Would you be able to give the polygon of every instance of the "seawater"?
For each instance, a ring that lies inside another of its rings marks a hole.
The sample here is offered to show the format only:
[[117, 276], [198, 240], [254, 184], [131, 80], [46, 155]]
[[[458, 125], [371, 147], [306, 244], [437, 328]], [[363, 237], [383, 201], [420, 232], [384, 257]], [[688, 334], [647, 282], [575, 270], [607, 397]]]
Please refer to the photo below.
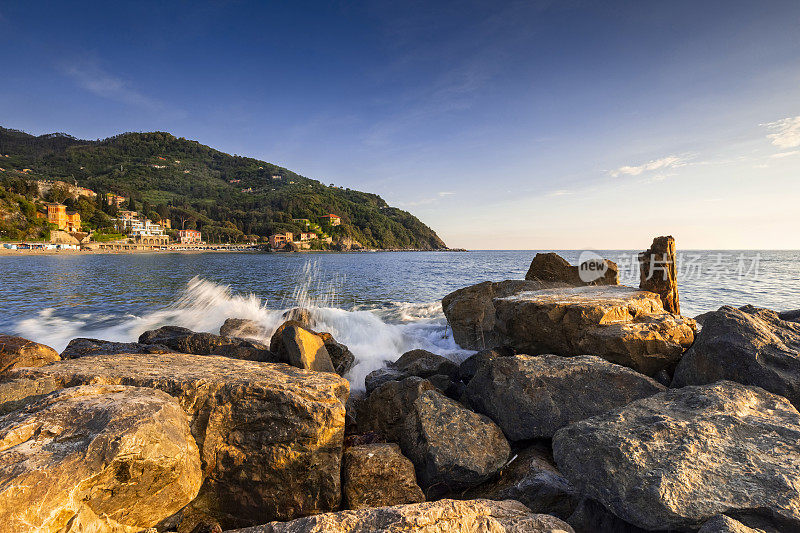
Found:
[[[440, 304], [441, 297], [456, 289], [486, 280], [522, 279], [536, 251], [478, 251], [470, 252], [388, 252], [331, 254], [175, 253], [98, 255], [0, 256], [0, 332], [15, 334], [62, 349], [75, 337], [90, 337], [118, 341], [135, 341], [142, 332], [169, 324], [216, 333], [227, 317], [247, 318], [261, 323], [270, 333], [281, 323], [284, 310], [299, 306], [313, 308], [319, 331], [329, 331], [355, 354], [358, 362], [349, 377], [355, 387], [363, 386], [364, 376], [407, 351], [419, 347], [459, 360], [470, 353], [459, 348], [449, 335]], [[679, 288], [683, 314], [692, 316], [724, 306], [750, 304], [780, 310], [800, 308], [800, 251], [684, 251], [679, 258]], [[610, 250], [596, 252], [619, 263], [622, 283], [638, 286], [638, 270], [634, 251]], [[582, 251], [557, 251], [574, 264]]]

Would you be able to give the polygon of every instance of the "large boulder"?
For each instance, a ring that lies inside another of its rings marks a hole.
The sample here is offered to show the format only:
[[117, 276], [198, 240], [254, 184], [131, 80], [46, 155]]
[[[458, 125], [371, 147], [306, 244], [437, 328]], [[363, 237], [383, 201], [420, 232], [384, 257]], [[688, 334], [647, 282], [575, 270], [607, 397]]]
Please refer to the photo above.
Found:
[[639, 254], [638, 258], [640, 269], [640, 289], [658, 294], [665, 310], [671, 313], [680, 314], [676, 264], [676, 247], [674, 238], [670, 236], [662, 236], [654, 239], [650, 248]]
[[495, 309], [493, 303], [494, 298], [509, 296], [520, 293], [555, 287], [568, 287], [567, 283], [559, 282], [525, 281], [521, 280], [507, 280], [500, 282], [485, 282], [459, 289], [445, 296], [442, 300], [442, 308], [451, 329], [455, 342], [460, 346], [466, 349], [482, 350], [503, 344], [504, 340], [496, 329]]
[[59, 356], [63, 359], [70, 359], [93, 355], [129, 354], [146, 353], [170, 353], [174, 350], [159, 344], [145, 344], [134, 342], [116, 342], [90, 338], [76, 338], [71, 340], [67, 346]]
[[455, 379], [458, 375], [458, 365], [450, 359], [421, 349], [417, 349], [405, 353], [395, 361], [388, 363], [385, 367], [372, 372], [366, 376], [365, 383], [366, 390], [370, 392], [385, 383], [393, 380], [398, 381], [413, 376], [428, 378], [434, 376], [445, 376]]
[[220, 328], [220, 336], [229, 337], [236, 337], [250, 339], [261, 339], [267, 337], [267, 330], [257, 322], [249, 319], [233, 318], [227, 318]]
[[586, 285], [618, 285], [618, 268], [615, 262], [598, 258], [588, 260], [578, 266], [573, 266], [567, 261], [556, 253], [537, 253], [533, 260], [525, 277], [526, 280], [531, 280], [547, 282], [560, 282], [575, 286]]
[[685, 353], [675, 372], [673, 383], [674, 387], [711, 383], [724, 379], [761, 387], [789, 399], [796, 407], [800, 407], [800, 324], [781, 320], [774, 311], [747, 306], [739, 309], [723, 305], [718, 311], [706, 314], [703, 326], [691, 348]]
[[496, 358], [515, 355], [513, 348], [506, 346], [501, 346], [491, 349], [481, 350], [465, 359], [459, 366], [458, 377], [464, 383], [468, 383], [474, 377], [477, 372], [479, 367], [485, 363]]
[[648, 375], [654, 375], [664, 368], [672, 370], [682, 354], [693, 342], [696, 325], [693, 319], [664, 312], [658, 294], [620, 286], [578, 287], [562, 289], [551, 289], [520, 293], [509, 297], [495, 298], [493, 302], [496, 310], [496, 328], [506, 341], [520, 353], [535, 354], [551, 353], [563, 356], [593, 354]]
[[36, 402], [48, 394], [57, 390], [60, 390], [63, 386], [60, 381], [49, 377], [40, 377], [35, 379], [29, 379], [25, 378], [17, 379], [3, 379], [0, 383], [0, 414], [8, 413], [22, 408], [29, 404]]
[[512, 500], [520, 501], [534, 512], [554, 515], [566, 519], [573, 514], [580, 500], [579, 494], [574, 487], [558, 470], [553, 461], [551, 453], [546, 447], [535, 445], [522, 450], [491, 480], [466, 492], [463, 497], [471, 499]]
[[408, 415], [400, 442], [403, 452], [415, 465], [418, 478], [429, 497], [467, 489], [484, 482], [499, 470], [509, 458], [510, 448], [501, 430], [488, 418], [470, 411], [437, 391], [426, 391], [414, 401], [411, 411]]
[[60, 360], [58, 352], [51, 347], [41, 344], [19, 337], [2, 334], [0, 334], [0, 375], [17, 368], [42, 366]]
[[402, 455], [398, 444], [370, 444], [347, 447], [344, 452], [342, 473], [344, 502], [347, 509], [360, 509], [423, 502], [425, 498], [417, 483], [413, 464]]
[[87, 385], [58, 391], [19, 411], [0, 417], [0, 522], [4, 531], [25, 532], [54, 531], [74, 532], [93, 531], [118, 532], [139, 531], [155, 525], [190, 502], [197, 495], [202, 479], [200, 457], [185, 413], [173, 397], [154, 389], [113, 385]]
[[425, 392], [436, 389], [429, 381], [419, 377], [412, 376], [399, 381], [389, 381], [379, 386], [369, 394], [360, 413], [359, 426], [363, 430], [376, 432], [391, 442], [399, 442], [404, 430], [406, 418], [417, 398]]
[[142, 344], [163, 345], [177, 352], [201, 355], [219, 355], [237, 359], [266, 362], [275, 362], [276, 358], [266, 345], [239, 338], [221, 336], [203, 332], [198, 333], [186, 328], [175, 326], [164, 326], [155, 330], [146, 331], [139, 337], [138, 342]]
[[664, 386], [639, 373], [595, 356], [564, 357], [555, 355], [534, 356], [518, 355], [517, 356], [496, 358], [482, 365], [467, 387], [468, 396], [473, 407], [493, 419], [509, 439], [516, 441], [552, 437], [557, 430], [574, 422], [625, 406], [631, 402], [665, 390]]
[[337, 342], [333, 336], [327, 332], [317, 333], [323, 341], [325, 348], [328, 353], [335, 370], [337, 374], [344, 375], [350, 371], [355, 364], [355, 356], [346, 345]]
[[709, 520], [699, 529], [698, 533], [763, 533], [763, 530], [759, 529], [754, 529], [747, 526], [736, 520], [725, 515], [720, 514]]
[[597, 500], [624, 520], [642, 528], [654, 530], [696, 529], [717, 513], [760, 512], [784, 522], [785, 530], [800, 529], [800, 414], [786, 399], [756, 387], [748, 387], [727, 380], [715, 384], [672, 389], [632, 403], [623, 408], [572, 424], [558, 431], [553, 438], [554, 456], [559, 469], [582, 493]]
[[450, 500], [440, 500], [432, 502], [337, 512], [303, 518], [287, 523], [274, 523], [238, 530], [230, 533], [406, 533], [462, 533], [466, 532], [517, 533], [574, 533], [573, 529], [566, 523], [552, 516], [533, 513], [518, 501], [508, 501], [472, 500], [468, 501]]
[[159, 389], [176, 398], [190, 417], [192, 432], [200, 450], [205, 480], [203, 486], [193, 506], [220, 521], [227, 528], [263, 523], [273, 519], [285, 520], [338, 508], [340, 500], [340, 472], [348, 382], [335, 374], [302, 370], [282, 364], [269, 364], [215, 356], [198, 357], [184, 354], [142, 354], [132, 355], [91, 356], [61, 362], [35, 369], [21, 369], [12, 373], [11, 378], [51, 378], [66, 386], [90, 383], [125, 384]]
[[280, 329], [272, 338], [271, 344], [277, 360], [299, 368], [324, 372], [336, 372], [323, 340], [317, 333], [296, 325], [292, 324]]

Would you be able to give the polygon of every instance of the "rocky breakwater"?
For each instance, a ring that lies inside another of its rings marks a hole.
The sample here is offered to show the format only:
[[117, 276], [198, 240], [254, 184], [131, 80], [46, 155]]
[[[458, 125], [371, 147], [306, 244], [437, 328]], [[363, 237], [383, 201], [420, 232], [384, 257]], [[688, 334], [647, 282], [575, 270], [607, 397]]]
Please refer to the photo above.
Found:
[[[550, 353], [565, 356], [588, 354], [595, 355], [652, 376], [662, 373], [660, 380], [667, 382], [683, 352], [692, 344], [697, 327], [694, 320], [665, 310], [661, 294], [618, 285], [616, 266], [612, 261], [595, 259], [574, 267], [555, 254], [536, 254], [525, 280], [509, 280], [501, 282], [486, 282], [457, 290], [443, 298], [442, 307], [453, 332], [454, 340], [464, 348], [484, 349], [508, 345], [517, 352], [533, 355]], [[677, 303], [677, 287], [673, 286], [674, 300]], [[584, 268], [588, 264], [594, 265], [593, 269]]]
[[226, 527], [244, 526], [338, 509], [341, 497], [340, 472], [344, 433], [345, 403], [350, 389], [347, 381], [333, 373], [308, 371], [281, 364], [273, 364], [209, 355], [201, 357], [185, 354], [116, 354], [88, 356], [33, 369], [19, 369], [5, 376], [12, 381], [4, 385], [20, 387], [22, 382], [34, 383], [41, 381], [60, 387], [72, 387], [86, 384], [125, 385], [159, 390], [174, 398], [186, 414], [201, 459], [203, 482], [198, 495], [190, 504], [191, 509], [213, 518]]

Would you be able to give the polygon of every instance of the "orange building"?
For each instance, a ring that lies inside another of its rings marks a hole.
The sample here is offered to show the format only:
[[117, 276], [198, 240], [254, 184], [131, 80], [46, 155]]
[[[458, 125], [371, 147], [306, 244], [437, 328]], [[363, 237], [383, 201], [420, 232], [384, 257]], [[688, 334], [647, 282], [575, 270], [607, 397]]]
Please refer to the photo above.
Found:
[[66, 212], [66, 205], [54, 203], [46, 203], [47, 213], [47, 218], [48, 222], [56, 225], [61, 230], [65, 230], [71, 232], [80, 232], [81, 228], [81, 223], [80, 214], [76, 212]]
[[336, 226], [341, 224], [341, 220], [340, 217], [334, 214], [327, 214], [319, 217], [323, 224], [328, 224], [332, 226]]
[[274, 249], [279, 249], [285, 246], [289, 242], [293, 242], [293, 233], [289, 232], [285, 232], [287, 233], [270, 235], [269, 238], [270, 247]]
[[202, 239], [201, 232], [197, 230], [178, 230], [179, 239], [181, 244], [202, 244]]

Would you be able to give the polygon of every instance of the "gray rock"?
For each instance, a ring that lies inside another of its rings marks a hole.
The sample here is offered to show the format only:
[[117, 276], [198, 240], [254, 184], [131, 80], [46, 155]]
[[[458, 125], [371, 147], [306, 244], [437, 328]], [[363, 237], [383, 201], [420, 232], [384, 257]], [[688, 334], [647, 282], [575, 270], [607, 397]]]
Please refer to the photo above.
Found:
[[164, 326], [157, 329], [144, 332], [139, 338], [139, 343], [165, 346], [177, 352], [200, 355], [219, 355], [236, 359], [266, 362], [276, 362], [276, 356], [270, 351], [266, 345], [238, 338], [220, 336], [209, 333], [198, 333], [183, 327], [173, 326]]
[[720, 514], [709, 520], [699, 529], [698, 533], [763, 533], [763, 530], [750, 528], [739, 522], [727, 516]]
[[404, 453], [415, 465], [418, 479], [429, 497], [467, 489], [486, 481], [500, 469], [509, 458], [510, 448], [500, 429], [487, 417], [472, 412], [437, 391], [426, 391], [415, 400], [406, 421], [400, 444]]
[[69, 388], [53, 393], [19, 411], [0, 417], [0, 516], [3, 530], [17, 533], [47, 531], [140, 531], [173, 514], [195, 497], [201, 485], [202, 475], [197, 445], [191, 434], [187, 417], [173, 397], [155, 389], [112, 385], [89, 385]]
[[594, 356], [563, 357], [555, 355], [534, 356], [519, 355], [494, 359], [485, 363], [467, 386], [467, 392], [473, 407], [493, 419], [503, 430], [507, 437], [513, 441], [552, 437], [557, 430], [574, 422], [622, 407], [633, 401], [650, 396], [666, 389], [663, 385], [637, 372]]
[[344, 376], [351, 370], [355, 363], [355, 356], [347, 346], [336, 341], [330, 333], [326, 332], [317, 333], [323, 341], [326, 349], [337, 374]]
[[270, 364], [209, 355], [204, 357], [184, 354], [93, 355], [33, 369], [19, 369], [10, 374], [13, 379], [51, 378], [64, 386], [87, 384], [126, 384], [159, 389], [176, 398], [188, 415], [203, 465], [204, 483], [191, 507], [216, 519], [225, 527], [239, 527], [337, 509], [340, 502], [340, 472], [345, 420], [345, 404], [349, 389], [347, 381], [333, 373], [306, 371], [282, 364]]
[[475, 375], [480, 365], [487, 361], [500, 357], [516, 355], [513, 348], [505, 346], [480, 351], [470, 356], [459, 365], [459, 377], [464, 383], [468, 383]]
[[389, 442], [399, 442], [403, 432], [407, 415], [412, 409], [414, 403], [420, 395], [429, 390], [434, 390], [434, 386], [428, 381], [422, 378], [412, 376], [399, 381], [390, 381], [383, 384], [370, 393], [364, 405], [363, 414], [359, 427], [366, 431], [373, 431], [381, 435]]
[[360, 509], [423, 502], [426, 498], [417, 484], [414, 466], [409, 459], [403, 456], [398, 445], [391, 443], [381, 443], [352, 446], [345, 448], [343, 460], [343, 492], [346, 509]]
[[585, 495], [597, 500], [625, 521], [645, 529], [664, 530], [698, 528], [715, 515], [758, 510], [784, 521], [792, 528], [800, 528], [800, 414], [786, 399], [756, 387], [748, 387], [729, 381], [721, 381], [714, 384], [672, 389], [632, 403], [621, 409], [578, 422], [559, 430], [553, 438], [554, 456], [560, 471]]
[[440, 500], [431, 502], [339, 512], [307, 517], [286, 523], [272, 523], [240, 530], [233, 533], [452, 533], [575, 533], [571, 526], [556, 518], [548, 515], [534, 514], [523, 505], [515, 501], [498, 502], [486, 500]]
[[220, 328], [220, 336], [227, 337], [236, 337], [250, 339], [261, 339], [267, 336], [266, 330], [257, 322], [249, 319], [233, 318], [227, 318]]
[[561, 282], [576, 286], [587, 285], [618, 285], [618, 269], [617, 264], [609, 260], [599, 260], [591, 262], [600, 267], [594, 279], [584, 281], [581, 276], [581, 269], [588, 272], [587, 262], [579, 266], [573, 266], [567, 261], [556, 253], [537, 253], [533, 260], [525, 277], [526, 280], [533, 280], [547, 282]]
[[723, 379], [735, 381], [748, 385], [755, 385], [785, 397], [796, 406], [800, 406], [800, 324], [781, 320], [774, 311], [747, 306], [739, 309], [723, 305], [718, 311], [709, 314], [693, 345], [684, 355], [675, 371], [672, 386], [677, 387], [710, 383]]
[[794, 322], [800, 322], [800, 309], [795, 310], [787, 311], [778, 313], [779, 318], [782, 320]]
[[388, 363], [386, 367], [372, 372], [365, 379], [366, 390], [370, 392], [382, 384], [393, 380], [398, 381], [408, 377], [414, 376], [426, 378], [436, 375], [444, 375], [450, 378], [457, 378], [458, 372], [458, 365], [451, 360], [439, 355], [434, 354], [425, 350], [417, 349], [405, 353], [394, 362]]
[[76, 338], [71, 340], [67, 346], [61, 354], [61, 359], [71, 359], [91, 355], [129, 354], [148, 353], [170, 353], [174, 350], [159, 344], [145, 344], [132, 342], [128, 343], [107, 341], [98, 339], [84, 338]]

